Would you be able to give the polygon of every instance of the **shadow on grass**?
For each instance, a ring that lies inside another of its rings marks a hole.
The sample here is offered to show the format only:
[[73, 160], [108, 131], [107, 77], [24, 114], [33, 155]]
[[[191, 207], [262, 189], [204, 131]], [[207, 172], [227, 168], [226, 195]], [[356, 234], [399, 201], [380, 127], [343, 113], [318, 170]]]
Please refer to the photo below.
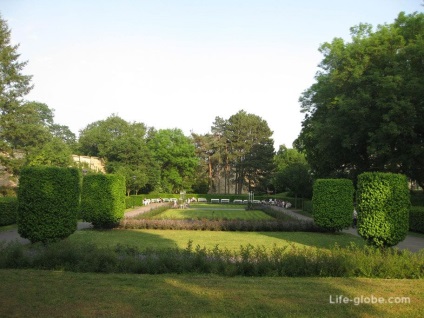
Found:
[[[286, 317], [290, 316], [323, 317], [361, 317], [368, 316], [372, 317], [387, 316], [387, 304], [379, 305], [367, 303], [360, 303], [361, 299], [367, 301], [371, 295], [375, 295], [375, 291], [379, 290], [380, 284], [376, 282], [354, 279], [330, 279], [304, 278], [300, 279], [282, 278], [250, 278], [238, 277], [206, 280], [187, 276], [177, 277], [165, 277], [163, 283], [170, 285], [162, 288], [162, 294], [170, 303], [174, 303], [177, 316], [187, 314], [184, 310], [178, 311], [177, 303], [183, 303], [190, 308], [190, 315], [198, 315], [211, 314], [220, 316], [255, 317]], [[387, 290], [381, 292], [378, 297], [382, 297], [387, 301], [391, 292], [396, 292], [396, 288], [392, 288], [389, 293]], [[388, 310], [393, 314], [399, 312], [392, 307]], [[165, 311], [159, 314], [167, 314]]]
[[[339, 278], [329, 278], [233, 277], [229, 278], [210, 275], [139, 275], [117, 274], [81, 274], [64, 272], [15, 270], [0, 270], [1, 283], [0, 288], [0, 316], [34, 316], [38, 317], [61, 316], [65, 312], [74, 317], [110, 316], [141, 317], [198, 317], [203, 316], [226, 317], [395, 317], [418, 317], [422, 297], [417, 294], [417, 281], [397, 280], [395, 284], [389, 280], [378, 280]], [[346, 303], [335, 303], [337, 297], [346, 297], [353, 300], [357, 297], [370, 297], [371, 295], [382, 297], [386, 300], [391, 296], [411, 296], [411, 304], [371, 304], [350, 302]]]

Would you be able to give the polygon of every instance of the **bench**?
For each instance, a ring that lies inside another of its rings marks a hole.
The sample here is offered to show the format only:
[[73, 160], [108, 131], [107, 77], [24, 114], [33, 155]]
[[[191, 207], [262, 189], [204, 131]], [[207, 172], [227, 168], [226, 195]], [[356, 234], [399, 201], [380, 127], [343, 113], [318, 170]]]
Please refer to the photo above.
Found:
[[221, 199], [221, 203], [230, 203], [230, 200], [228, 199]]
[[243, 202], [243, 200], [239, 199], [234, 199], [233, 202], [235, 204], [242, 204]]
[[207, 202], [207, 199], [205, 198], [198, 198], [197, 201], [200, 202]]
[[211, 203], [219, 203], [220, 201], [220, 199], [211, 199]]

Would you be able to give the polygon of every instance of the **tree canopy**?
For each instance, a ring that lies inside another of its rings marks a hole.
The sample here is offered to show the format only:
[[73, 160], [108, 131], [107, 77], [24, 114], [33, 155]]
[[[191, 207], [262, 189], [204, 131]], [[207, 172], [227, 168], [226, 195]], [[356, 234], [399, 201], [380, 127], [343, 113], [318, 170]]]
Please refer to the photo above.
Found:
[[383, 171], [404, 173], [424, 186], [424, 95], [424, 58], [424, 14], [416, 13], [408, 15], [401, 12], [393, 24], [379, 25], [375, 31], [369, 24], [361, 24], [351, 29], [352, 40], [348, 43], [337, 37], [330, 43], [324, 43], [319, 50], [324, 56], [314, 84], [302, 94], [300, 100], [305, 117], [302, 123], [302, 130], [295, 143], [297, 149], [304, 152], [309, 163], [317, 176], [324, 177], [346, 176], [354, 178], [363, 171]]

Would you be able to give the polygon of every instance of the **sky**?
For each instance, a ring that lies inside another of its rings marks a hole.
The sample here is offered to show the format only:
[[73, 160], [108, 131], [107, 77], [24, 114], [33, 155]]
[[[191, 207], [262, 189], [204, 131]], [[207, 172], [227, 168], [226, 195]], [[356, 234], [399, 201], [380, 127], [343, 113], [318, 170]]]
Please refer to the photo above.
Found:
[[0, 14], [10, 27], [12, 44], [19, 44], [20, 61], [29, 61], [22, 74], [32, 75], [33, 88], [25, 99], [47, 104], [54, 112], [56, 124], [68, 126], [76, 135], [91, 123], [105, 119], [114, 114], [129, 122], [139, 122], [156, 129], [180, 128], [187, 137], [193, 132], [199, 134], [209, 133], [216, 117], [227, 119], [241, 110], [258, 116], [265, 120], [272, 132], [276, 150], [283, 144], [290, 148], [300, 132], [304, 115], [300, 111], [299, 96], [314, 83], [314, 77], [323, 58], [318, 50], [320, 45], [337, 37], [350, 41], [350, 28], [361, 23], [368, 23], [374, 26], [393, 22], [401, 11], [408, 13], [423, 12], [422, 0], [319, 0], [288, 1], [284, 0], [117, 0], [0, 0]]

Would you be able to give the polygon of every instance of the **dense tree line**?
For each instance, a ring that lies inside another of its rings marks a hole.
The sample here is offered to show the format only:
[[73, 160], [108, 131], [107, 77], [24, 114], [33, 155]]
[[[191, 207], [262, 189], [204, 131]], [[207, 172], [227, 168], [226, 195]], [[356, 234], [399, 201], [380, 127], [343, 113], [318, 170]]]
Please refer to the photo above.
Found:
[[348, 43], [337, 37], [330, 43], [324, 43], [319, 50], [324, 56], [314, 84], [302, 94], [300, 100], [305, 117], [303, 121], [301, 133], [295, 143], [297, 149], [304, 153], [316, 177], [348, 177], [354, 180], [361, 173], [367, 171], [381, 171], [403, 173], [424, 187], [424, 18], [424, 14], [416, 13], [408, 15], [401, 12], [393, 24], [380, 25], [375, 31], [369, 24], [361, 24], [351, 29], [352, 40]]

